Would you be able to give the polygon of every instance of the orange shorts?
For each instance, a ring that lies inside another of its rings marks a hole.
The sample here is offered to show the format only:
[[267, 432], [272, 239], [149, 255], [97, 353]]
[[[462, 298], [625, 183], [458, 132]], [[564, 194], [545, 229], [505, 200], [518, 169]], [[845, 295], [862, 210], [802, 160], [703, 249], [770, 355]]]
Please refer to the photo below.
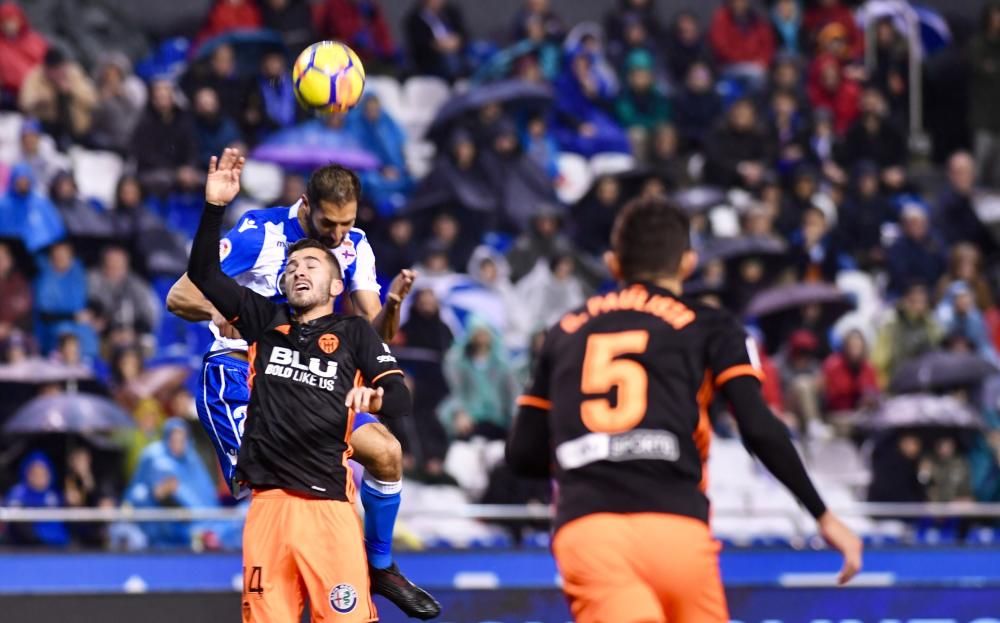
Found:
[[699, 520], [683, 516], [657, 513], [623, 514], [597, 513], [574, 520], [561, 527], [554, 537], [553, 548], [574, 619], [579, 623], [729, 623], [729, 617], [718, 564], [719, 543], [714, 540], [707, 525]]
[[243, 542], [243, 623], [300, 623], [305, 596], [309, 598], [313, 622], [357, 623], [378, 621], [378, 616], [371, 598], [367, 562], [360, 521], [352, 504], [348, 502], [319, 499], [282, 490], [254, 491], [245, 524]]

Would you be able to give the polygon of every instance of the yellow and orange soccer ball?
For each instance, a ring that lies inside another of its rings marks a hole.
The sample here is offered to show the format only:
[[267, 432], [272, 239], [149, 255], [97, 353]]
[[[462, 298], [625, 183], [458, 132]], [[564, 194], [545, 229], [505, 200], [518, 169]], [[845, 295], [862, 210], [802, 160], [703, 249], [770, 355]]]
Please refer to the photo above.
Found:
[[365, 81], [365, 70], [357, 54], [345, 44], [335, 41], [323, 41], [311, 45], [300, 54], [293, 67], [292, 74], [295, 95], [300, 105], [307, 109], [313, 110], [326, 114], [347, 112], [359, 102], [363, 92]]

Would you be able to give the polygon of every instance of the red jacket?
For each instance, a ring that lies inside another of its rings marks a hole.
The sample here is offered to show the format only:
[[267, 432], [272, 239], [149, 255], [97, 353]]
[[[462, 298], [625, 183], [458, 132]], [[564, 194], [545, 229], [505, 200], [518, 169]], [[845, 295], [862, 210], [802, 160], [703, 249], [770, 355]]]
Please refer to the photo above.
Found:
[[734, 19], [729, 7], [723, 6], [716, 10], [711, 23], [709, 34], [710, 44], [715, 55], [721, 64], [725, 65], [737, 63], [756, 63], [766, 66], [770, 65], [775, 49], [774, 37], [771, 24], [758, 13], [753, 13], [748, 24], [740, 25]]
[[0, 22], [14, 21], [19, 24], [16, 34], [11, 38], [0, 33], [0, 88], [16, 95], [20, 89], [26, 75], [36, 66], [41, 63], [48, 48], [46, 40], [29, 26], [22, 8], [13, 2], [4, 2], [0, 7]]
[[[395, 53], [396, 46], [383, 12], [376, 0], [371, 0], [366, 3], [355, 0], [327, 0], [315, 6], [315, 22], [319, 35], [324, 38], [335, 39], [350, 45], [363, 61], [374, 59], [386, 59]], [[367, 4], [370, 14], [366, 16], [362, 11], [361, 4]]]
[[820, 31], [827, 25], [833, 23], [841, 24], [846, 33], [848, 50], [852, 60], [859, 60], [863, 57], [864, 49], [864, 36], [849, 8], [838, 4], [832, 7], [817, 6], [806, 10], [803, 22], [803, 28], [809, 40], [814, 43]]
[[248, 29], [253, 30], [262, 28], [262, 18], [255, 0], [217, 0], [207, 17], [197, 37], [197, 42], [203, 42], [214, 37], [231, 31]]
[[862, 362], [856, 370], [852, 369], [843, 355], [839, 353], [833, 353], [827, 358], [823, 365], [823, 372], [825, 380], [825, 400], [827, 409], [833, 411], [852, 410], [858, 408], [863, 396], [879, 392], [876, 374], [872, 365], [867, 361]]
[[[832, 112], [835, 130], [838, 135], [843, 135], [858, 116], [860, 112], [860, 101], [861, 87], [855, 82], [845, 77], [839, 62], [833, 57], [829, 55], [820, 55], [811, 64], [808, 74], [807, 93], [814, 108], [826, 108]], [[825, 65], [835, 65], [841, 77], [839, 86], [833, 91], [827, 90], [821, 83], [820, 77]]]

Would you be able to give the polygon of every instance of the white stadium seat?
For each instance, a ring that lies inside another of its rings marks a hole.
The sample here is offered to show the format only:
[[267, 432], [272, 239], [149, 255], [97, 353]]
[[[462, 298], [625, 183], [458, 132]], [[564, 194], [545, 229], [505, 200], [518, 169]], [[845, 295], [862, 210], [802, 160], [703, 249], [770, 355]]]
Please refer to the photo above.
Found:
[[264, 204], [270, 204], [280, 197], [284, 178], [282, 168], [276, 164], [247, 159], [241, 181], [242, 187], [250, 197]]
[[573, 204], [583, 198], [590, 188], [593, 181], [593, 177], [587, 161], [583, 156], [575, 153], [564, 152], [559, 154], [557, 160], [557, 167], [560, 177], [556, 186], [557, 195], [562, 203]]
[[402, 89], [398, 81], [394, 78], [390, 76], [367, 76], [365, 83], [365, 89], [377, 97], [386, 113], [395, 120], [399, 121], [404, 105], [403, 100]]
[[596, 177], [604, 175], [612, 175], [624, 172], [635, 168], [636, 164], [635, 158], [628, 154], [608, 152], [595, 154], [590, 160], [590, 166], [592, 174]]
[[108, 151], [93, 151], [77, 147], [72, 147], [69, 153], [75, 180], [82, 197], [95, 199], [107, 206], [113, 205], [117, 183], [123, 172], [124, 166], [122, 158], [115, 153]]
[[403, 107], [399, 121], [405, 127], [410, 138], [421, 138], [424, 132], [438, 110], [451, 96], [451, 89], [443, 79], [431, 76], [415, 76], [408, 79], [403, 87]]
[[22, 116], [17, 113], [2, 113], [0, 116], [0, 162], [13, 165], [19, 151], [19, 136], [22, 123]]
[[414, 178], [418, 179], [424, 177], [430, 170], [436, 149], [433, 142], [417, 139], [407, 141], [404, 145], [404, 153], [407, 169]]

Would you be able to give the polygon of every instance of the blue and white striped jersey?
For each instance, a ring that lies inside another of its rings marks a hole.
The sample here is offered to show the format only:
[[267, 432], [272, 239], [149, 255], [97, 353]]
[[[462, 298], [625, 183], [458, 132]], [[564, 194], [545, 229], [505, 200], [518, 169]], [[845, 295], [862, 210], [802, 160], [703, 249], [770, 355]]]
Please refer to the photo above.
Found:
[[[286, 263], [287, 247], [302, 238], [307, 237], [297, 218], [300, 203], [289, 206], [247, 211], [221, 241], [219, 250], [222, 270], [240, 284], [274, 300], [284, 300], [284, 295], [279, 290], [278, 284]], [[380, 287], [377, 281], [374, 253], [363, 229], [352, 228], [343, 242], [331, 251], [340, 264], [347, 293], [362, 290], [380, 292]], [[247, 350], [246, 341], [222, 338], [213, 323], [211, 328], [216, 338], [211, 350]]]

